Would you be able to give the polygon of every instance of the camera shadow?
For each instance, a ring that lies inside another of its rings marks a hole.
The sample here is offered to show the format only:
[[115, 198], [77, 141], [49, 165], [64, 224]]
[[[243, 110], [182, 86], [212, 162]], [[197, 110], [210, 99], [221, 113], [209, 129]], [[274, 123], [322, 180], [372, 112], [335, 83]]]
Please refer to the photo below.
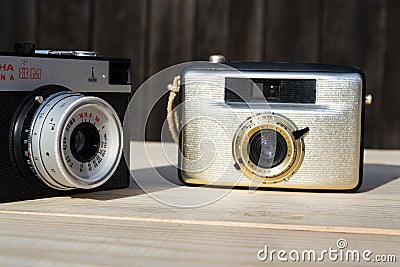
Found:
[[[124, 198], [146, 194], [170, 189], [173, 185], [178, 186], [184, 185], [179, 181], [177, 169], [173, 166], [161, 166], [163, 167], [148, 168], [135, 170], [131, 170], [130, 186], [128, 188], [103, 191], [98, 191], [89, 193], [72, 195], [69, 197], [73, 198], [90, 199], [102, 201]], [[146, 192], [137, 184], [136, 180], [140, 181], [142, 185], [146, 187]], [[160, 183], [160, 178], [165, 180], [170, 185], [168, 186], [164, 183]]]
[[[131, 183], [128, 188], [80, 194], [69, 196], [73, 198], [92, 199], [102, 201], [124, 198], [146, 194], [170, 189], [172, 185], [179, 186], [183, 186], [182, 182], [179, 179], [177, 169], [173, 166], [163, 166], [161, 167], [140, 169], [136, 170], [131, 170]], [[399, 178], [400, 178], [400, 165], [366, 164], [364, 166], [364, 174], [362, 186], [360, 188], [356, 193], [365, 193], [374, 190]], [[139, 180], [146, 188], [146, 192], [137, 184], [135, 179]], [[160, 177], [170, 184], [168, 187], [164, 182], [160, 183]]]
[[357, 192], [362, 193], [366, 192], [371, 191], [393, 181], [400, 178], [400, 165], [395, 165], [373, 164], [364, 164], [364, 174], [362, 186], [360, 188]]

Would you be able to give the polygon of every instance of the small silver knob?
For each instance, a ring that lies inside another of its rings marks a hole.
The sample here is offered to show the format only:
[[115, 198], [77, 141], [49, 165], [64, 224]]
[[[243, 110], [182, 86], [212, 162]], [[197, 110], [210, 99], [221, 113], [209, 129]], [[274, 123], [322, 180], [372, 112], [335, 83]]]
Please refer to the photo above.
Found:
[[36, 101], [41, 104], [44, 102], [44, 98], [41, 96], [36, 96], [35, 98], [35, 102]]
[[365, 98], [365, 105], [372, 105], [373, 102], [373, 98], [371, 94], [367, 94]]
[[225, 57], [222, 55], [213, 55], [209, 56], [209, 62], [212, 63], [218, 63], [225, 62]]

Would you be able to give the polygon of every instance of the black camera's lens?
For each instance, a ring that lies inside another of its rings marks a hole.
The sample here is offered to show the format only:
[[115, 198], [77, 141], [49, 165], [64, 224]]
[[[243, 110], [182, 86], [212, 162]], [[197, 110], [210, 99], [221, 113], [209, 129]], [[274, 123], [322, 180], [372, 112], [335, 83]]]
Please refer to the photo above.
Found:
[[287, 145], [285, 140], [283, 136], [279, 133], [275, 131], [267, 129], [263, 129], [255, 133], [250, 139], [248, 145], [248, 152], [250, 160], [255, 164], [260, 167], [266, 169], [275, 167], [281, 164], [284, 160], [286, 156], [287, 152]]
[[73, 131], [71, 137], [71, 151], [73, 155], [78, 161], [83, 162], [88, 162], [95, 158], [98, 151], [100, 139], [99, 133], [96, 127], [92, 124], [87, 122], [83, 122], [78, 125]]

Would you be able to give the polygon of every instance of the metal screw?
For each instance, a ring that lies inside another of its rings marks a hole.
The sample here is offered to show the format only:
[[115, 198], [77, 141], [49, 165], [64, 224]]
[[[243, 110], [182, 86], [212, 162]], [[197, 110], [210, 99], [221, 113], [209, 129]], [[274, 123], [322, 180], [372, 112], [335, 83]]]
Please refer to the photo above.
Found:
[[44, 98], [41, 96], [36, 96], [35, 99], [35, 101], [39, 102], [41, 105], [44, 101]]

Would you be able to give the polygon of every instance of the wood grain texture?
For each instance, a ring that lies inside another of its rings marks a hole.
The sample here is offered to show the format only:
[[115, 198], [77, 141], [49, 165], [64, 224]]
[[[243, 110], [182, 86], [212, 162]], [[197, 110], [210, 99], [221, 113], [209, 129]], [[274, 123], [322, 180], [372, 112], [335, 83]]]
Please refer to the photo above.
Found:
[[95, 0], [92, 5], [93, 10], [92, 35], [91, 37], [92, 49], [97, 51], [101, 54], [108, 57], [127, 57], [131, 59], [133, 68], [132, 72], [133, 76], [132, 81], [134, 91], [143, 81], [145, 76], [146, 54], [146, 39], [147, 17], [147, 1], [143, 0], [131, 1], [127, 0], [107, 1]]
[[382, 98], [375, 100], [381, 105], [382, 115], [380, 118], [380, 123], [375, 123], [375, 127], [380, 126], [384, 126], [381, 129], [381, 134], [384, 139], [382, 147], [387, 148], [399, 147], [400, 133], [400, 113], [399, 109], [400, 93], [400, 66], [399, 62], [400, 58], [400, 35], [399, 37], [400, 29], [400, 25], [399, 21], [400, 15], [400, 1], [388, 1], [387, 27], [386, 44], [385, 69], [385, 74], [384, 85], [379, 89], [382, 94], [378, 95]]
[[324, 2], [323, 28], [321, 50], [321, 62], [342, 65], [354, 66], [360, 68], [365, 72], [367, 79], [367, 91], [373, 94], [374, 100], [374, 104], [366, 108], [365, 142], [367, 147], [381, 147], [389, 133], [382, 134], [381, 130], [383, 126], [382, 114], [381, 110], [384, 103], [382, 98], [383, 86], [383, 81], [385, 73], [385, 59], [386, 13], [386, 1], [382, 0], [362, 0], [348, 1], [337, 0]]
[[216, 1], [212, 0], [201, 0], [197, 2], [197, 15], [195, 37], [195, 49], [194, 60], [208, 60], [208, 57], [213, 54], [222, 54], [229, 58], [229, 55], [227, 50], [229, 30], [228, 26], [230, 18], [229, 19], [230, 9], [230, 1], [226, 0], [220, 0]]
[[[399, 127], [400, 102], [398, 39], [400, 11], [396, 0], [306, 0], [302, 1], [286, 0], [164, 0], [118, 0], [114, 1], [94, 0], [73, 0], [69, 1], [55, 0], [2, 0], [0, 11], [0, 50], [12, 50], [14, 42], [35, 42], [38, 48], [61, 49], [87, 49], [96, 50], [102, 55], [110, 57], [127, 57], [133, 60], [133, 90], [137, 89], [148, 77], [165, 67], [186, 61], [205, 60], [212, 54], [224, 54], [228, 60], [243, 61], [288, 61], [317, 62], [356, 66], [364, 70], [367, 77], [367, 91], [373, 94], [374, 104], [366, 109], [365, 139], [367, 148], [400, 148]], [[159, 131], [164, 120], [165, 97], [155, 109], [154, 115], [148, 125], [148, 140], [159, 140]], [[142, 111], [152, 104], [149, 99], [160, 92], [151, 89], [139, 104]], [[132, 131], [132, 139], [140, 136], [135, 127]]]
[[293, 62], [318, 62], [318, 51], [320, 34], [319, 30], [320, 8], [320, 1], [316, 0], [297, 1], [287, 0], [268, 0], [266, 7], [266, 24], [265, 54], [264, 61]]
[[[261, 264], [257, 258], [257, 252], [266, 245], [271, 249], [299, 250], [299, 251], [312, 249], [319, 251], [332, 247], [336, 248], [336, 241], [340, 238], [345, 238], [351, 249], [372, 250], [377, 254], [400, 253], [395, 244], [400, 240], [396, 237], [383, 236], [376, 240], [374, 235], [340, 234], [321, 234], [296, 231], [287, 231], [249, 228], [247, 229], [231, 227], [167, 223], [133, 222], [103, 218], [66, 218], [48, 215], [41, 215], [25, 216], [16, 214], [10, 215], [0, 214], [0, 265], [5, 266], [13, 265], [48, 266], [158, 266], [162, 265], [185, 266], [257, 266]], [[276, 262], [263, 262], [269, 266], [276, 266]], [[309, 263], [297, 263], [298, 266], [308, 266]], [[360, 262], [351, 266], [363, 266]], [[326, 261], [323, 266], [333, 264]], [[43, 229], [47, 229], [44, 234]]]
[[229, 60], [234, 61], [263, 61], [264, 55], [265, 29], [265, 9], [266, 1], [262, 0], [252, 0], [248, 1], [236, 0], [232, 0], [231, 4], [229, 20], [229, 35], [228, 48]]
[[70, 49], [75, 50], [90, 50], [89, 44], [90, 32], [90, 0], [74, 0], [70, 1], [54, 0], [38, 0], [37, 6], [38, 14], [37, 23], [36, 27], [37, 31], [36, 40], [37, 47], [44, 49], [53, 49], [66, 50]]
[[[134, 1], [126, 0], [111, 1], [93, 0], [91, 5], [93, 10], [91, 45], [92, 49], [107, 57], [115, 57], [119, 58], [126, 57], [131, 59], [132, 65], [132, 89], [134, 93], [145, 79], [146, 71], [146, 55], [148, 16], [148, 1], [144, 0], [138, 0]], [[127, 123], [123, 126], [129, 129], [131, 140], [140, 134], [139, 130], [135, 124]], [[147, 104], [145, 98], [137, 104], [143, 111]]]
[[35, 0], [30, 1], [20, 0], [1, 0], [0, 17], [0, 26], [1, 31], [0, 38], [0, 51], [12, 51], [14, 43], [19, 42], [35, 42], [36, 24], [36, 9], [37, 1]]
[[[146, 79], [166, 68], [183, 62], [192, 61], [193, 57], [193, 48], [194, 34], [195, 18], [194, 14], [196, 2], [195, 0], [152, 0], [149, 7], [148, 30], [147, 62]], [[149, 123], [146, 129], [146, 140], [150, 140], [155, 141], [160, 139], [161, 128], [166, 118], [167, 95], [163, 95], [166, 85], [171, 82], [172, 78], [180, 73], [175, 73], [159, 88], [151, 88], [153, 95], [159, 94], [160, 100], [156, 103], [150, 103], [150, 99], [142, 99], [149, 105], [154, 104], [152, 111], [148, 119]]]
[[193, 46], [195, 19], [194, 13], [196, 1], [192, 0], [151, 0], [149, 8], [149, 45], [147, 51], [148, 56], [147, 73], [147, 77], [163, 69], [177, 63], [189, 61], [193, 58]]
[[[0, 204], [0, 265], [5, 266], [90, 266], [107, 265], [130, 266], [134, 265], [147, 266], [171, 265], [178, 266], [219, 266], [260, 265], [256, 253], [266, 245], [272, 250], [322, 250], [331, 247], [336, 248], [336, 242], [340, 237], [347, 240], [349, 249], [372, 250], [375, 255], [400, 255], [400, 209], [396, 203], [400, 189], [400, 151], [366, 150], [365, 183], [372, 188], [355, 194], [260, 191], [252, 194], [245, 190], [234, 190], [221, 200], [196, 208], [185, 208], [173, 207], [156, 201], [154, 197], [169, 197], [183, 203], [196, 199], [203, 199], [221, 189], [213, 188], [193, 188], [180, 186], [179, 190], [160, 187], [156, 179], [157, 173], [170, 180], [176, 179], [176, 169], [170, 166], [166, 156], [175, 154], [177, 147], [173, 144], [147, 143], [147, 149], [153, 160], [149, 162], [144, 155], [135, 159], [134, 177], [143, 177], [153, 188], [152, 194], [148, 195], [134, 185], [128, 189], [20, 202]], [[139, 143], [132, 143], [135, 154], [146, 155]], [[365, 262], [353, 262], [351, 266], [364, 266]], [[275, 266], [278, 261], [262, 263]], [[310, 266], [306, 263], [296, 263], [300, 266]], [[389, 262], [384, 266], [396, 266]], [[326, 261], [323, 266], [334, 263]], [[152, 170], [150, 163], [156, 168]]]

